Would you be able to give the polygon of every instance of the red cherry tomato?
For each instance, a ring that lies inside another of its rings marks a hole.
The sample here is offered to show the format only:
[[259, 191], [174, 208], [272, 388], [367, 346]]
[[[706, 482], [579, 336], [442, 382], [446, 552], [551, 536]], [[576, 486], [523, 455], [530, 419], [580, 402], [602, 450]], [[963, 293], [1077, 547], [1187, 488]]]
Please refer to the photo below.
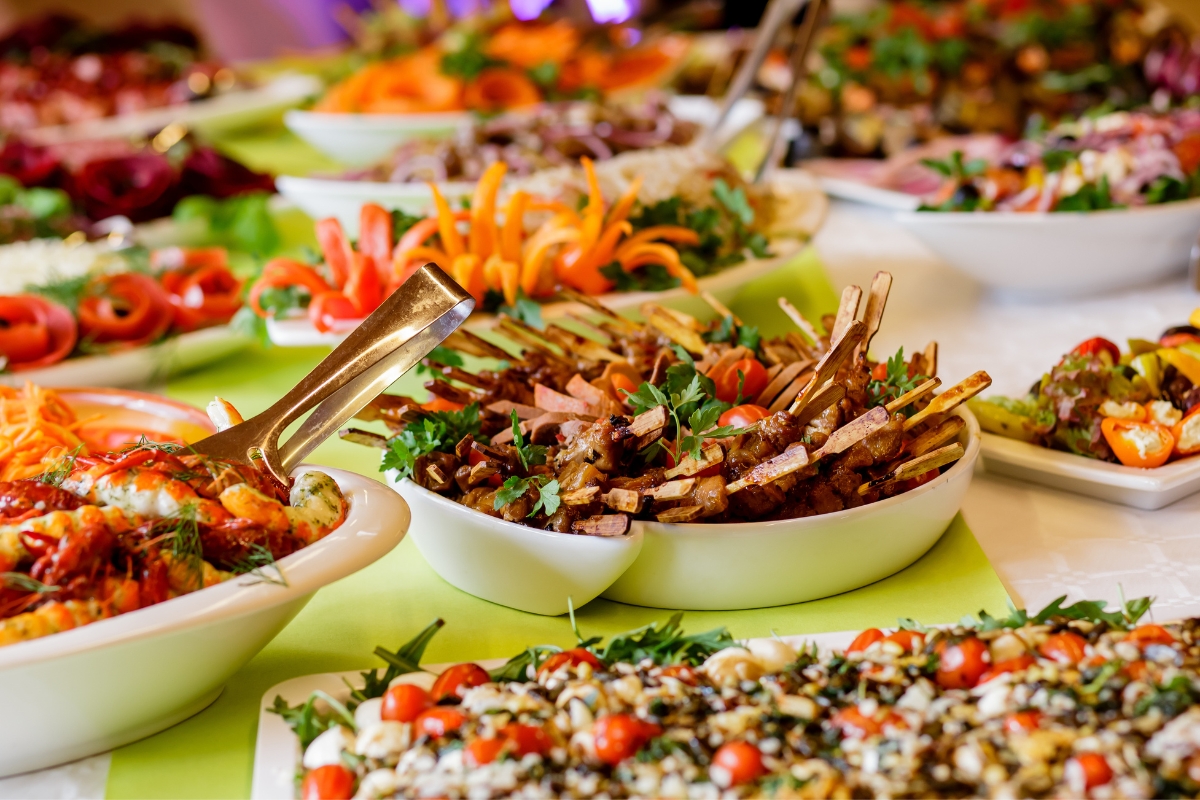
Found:
[[597, 757], [606, 764], [615, 765], [634, 755], [652, 738], [662, 733], [660, 727], [627, 714], [612, 714], [600, 718], [593, 724], [593, 740]]
[[1161, 626], [1154, 624], [1145, 624], [1137, 627], [1128, 633], [1126, 640], [1142, 648], [1154, 644], [1169, 645], [1174, 644], [1176, 639], [1170, 632]]
[[1041, 713], [1035, 710], [1027, 710], [1011, 714], [1005, 719], [1004, 728], [1007, 732], [1013, 733], [1022, 732], [1027, 732], [1035, 730], [1039, 727], [1041, 717]]
[[876, 642], [883, 640], [885, 637], [881, 630], [872, 628], [865, 630], [856, 637], [847, 649], [846, 653], [860, 652], [864, 651]]
[[1052, 634], [1048, 639], [1039, 646], [1039, 652], [1045, 657], [1063, 664], [1070, 665], [1077, 664], [1084, 659], [1087, 642], [1079, 635], [1069, 631]]
[[1148, 682], [1149, 671], [1147, 662], [1141, 660], [1131, 662], [1124, 667], [1124, 671], [1131, 681], [1135, 681]]
[[[743, 381], [741, 396], [746, 399], [756, 398], [766, 387], [769, 382], [766, 369], [761, 363], [754, 359], [743, 359], [736, 362], [716, 378], [715, 382], [717, 398], [725, 402], [732, 403], [736, 402], [738, 397], [739, 381]], [[744, 376], [744, 380], [739, 377], [739, 372]]]
[[458, 729], [466, 722], [466, 715], [451, 707], [436, 706], [421, 713], [414, 722], [414, 728], [418, 736], [425, 735], [434, 738], [441, 737]]
[[332, 764], [319, 767], [308, 772], [305, 776], [302, 784], [301, 795], [303, 800], [349, 800], [353, 797], [355, 776], [348, 768], [337, 764]]
[[548, 657], [537, 669], [537, 674], [552, 673], [564, 665], [577, 666], [583, 663], [587, 663], [594, 669], [602, 669], [602, 664], [596, 656], [584, 648], [574, 648]]
[[991, 666], [979, 679], [978, 684], [985, 683], [1002, 674], [1023, 671], [1036, 663], [1036, 659], [1029, 655], [1022, 655], [1017, 657], [999, 662]]
[[884, 641], [888, 641], [897, 643], [908, 652], [915, 652], [924, 646], [924, 635], [919, 632], [910, 630], [899, 630], [885, 637]]
[[465, 758], [469, 766], [476, 767], [488, 764], [497, 759], [505, 747], [506, 741], [502, 738], [476, 738], [469, 743], [466, 748]]
[[724, 412], [717, 421], [719, 426], [731, 425], [737, 427], [747, 427], [758, 421], [766, 418], [770, 412], [762, 406], [751, 404], [744, 404], [732, 408]]
[[439, 703], [448, 698], [460, 701], [466, 689], [488, 683], [492, 680], [487, 671], [473, 663], [465, 663], [453, 666], [441, 673], [435, 681], [430, 691], [434, 703]]
[[974, 687], [988, 668], [989, 652], [986, 644], [974, 637], [969, 637], [955, 643], [940, 642], [936, 648], [940, 657], [936, 677], [938, 685], [946, 689], [965, 689]]
[[511, 744], [513, 752], [518, 759], [530, 754], [546, 755], [554, 744], [543, 728], [539, 726], [518, 724], [508, 724], [501, 729], [500, 733], [503, 738]]
[[1113, 771], [1102, 754], [1089, 752], [1079, 754], [1069, 759], [1065, 766], [1064, 773], [1070, 783], [1077, 785], [1081, 784], [1088, 790], [1108, 783], [1113, 778]]
[[764, 772], [761, 753], [757, 747], [746, 742], [735, 741], [724, 744], [717, 750], [712, 763], [713, 768], [718, 768], [728, 776], [727, 781], [714, 778], [714, 782], [723, 788], [751, 783], [759, 778]]
[[0, 355], [6, 357], [9, 371], [17, 371], [48, 366], [64, 359], [74, 348], [77, 341], [77, 325], [70, 311], [65, 307], [33, 295], [0, 296]]
[[416, 685], [402, 683], [390, 687], [383, 696], [381, 715], [382, 720], [402, 722], [413, 722], [422, 713], [434, 705], [433, 700], [429, 692]]
[[913, 478], [902, 481], [900, 485], [902, 492], [908, 492], [934, 480], [942, 474], [939, 468], [933, 468]]
[[855, 706], [848, 706], [835, 713], [831, 720], [832, 727], [841, 729], [844, 735], [856, 738], [865, 738], [882, 733], [885, 725], [896, 727], [907, 727], [904, 719], [894, 712], [889, 710], [884, 714], [882, 720], [866, 716]]
[[695, 670], [690, 666], [677, 664], [667, 666], [662, 668], [660, 674], [663, 677], [668, 677], [676, 679], [687, 685], [695, 686], [698, 682]]
[[1102, 337], [1094, 337], [1083, 342], [1077, 346], [1071, 351], [1073, 355], [1083, 356], [1098, 355], [1107, 351], [1114, 365], [1120, 360], [1120, 351], [1117, 345], [1110, 341]]
[[132, 347], [150, 343], [164, 335], [173, 322], [174, 315], [168, 295], [161, 285], [148, 275], [140, 273], [120, 273], [112, 275], [103, 275], [90, 280], [77, 307], [80, 336], [97, 344], [116, 343]]
[[610, 381], [616, 395], [624, 403], [627, 397], [626, 392], [631, 393], [635, 393], [638, 389], [638, 384], [630, 377], [622, 373], [614, 372], [610, 377]]

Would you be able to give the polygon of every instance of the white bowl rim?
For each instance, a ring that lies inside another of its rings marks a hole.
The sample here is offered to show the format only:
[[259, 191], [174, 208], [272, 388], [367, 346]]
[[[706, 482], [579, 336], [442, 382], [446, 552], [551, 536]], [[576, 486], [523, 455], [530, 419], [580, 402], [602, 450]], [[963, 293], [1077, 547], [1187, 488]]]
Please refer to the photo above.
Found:
[[[620, 541], [642, 533], [646, 526], [653, 526], [655, 533], [679, 535], [722, 532], [723, 528], [737, 528], [737, 531], [725, 531], [726, 534], [761, 533], [777, 527], [812, 528], [857, 514], [876, 513], [913, 499], [938, 488], [963, 472], [972, 470], [981, 448], [981, 432], [977, 421], [968, 409], [960, 405], [953, 413], [963, 418], [967, 426], [963, 430], [969, 440], [963, 457], [935, 479], [912, 490], [869, 504], [836, 512], [792, 519], [727, 523], [660, 523], [654, 520], [632, 520], [629, 536], [616, 540]], [[486, 515], [424, 488], [406, 478], [401, 481], [432, 496], [442, 503], [455, 507], [454, 513], [471, 514], [476, 520], [481, 517], [494, 523], [537, 533], [553, 538], [579, 538], [578, 534], [563, 533], [533, 528]]]
[[1055, 212], [972, 212], [952, 211], [948, 212], [908, 211], [895, 211], [893, 219], [905, 223], [955, 224], [966, 221], [992, 225], [1043, 225], [1059, 222], [1109, 218], [1114, 215], [1136, 214], [1144, 216], [1200, 208], [1200, 196], [1186, 200], [1152, 205], [1090, 211]]
[[343, 128], [349, 126], [360, 125], [377, 128], [398, 125], [424, 125], [428, 124], [468, 122], [475, 118], [474, 114], [468, 110], [440, 112], [406, 113], [327, 112], [302, 109], [293, 109], [285, 112], [285, 121], [289, 124], [295, 122], [301, 125], [317, 126], [321, 125], [331, 128]]
[[161, 635], [168, 635], [236, 618], [300, 599], [325, 585], [365, 567], [395, 547], [407, 531], [407, 524], [399, 531], [389, 529], [388, 518], [409, 516], [407, 504], [396, 492], [374, 480], [349, 471], [304, 463], [292, 471], [294, 475], [316, 470], [332, 476], [351, 500], [345, 521], [326, 537], [280, 560], [289, 586], [266, 583], [249, 574], [152, 606], [36, 639], [0, 647], [0, 670], [25, 667], [52, 660], [71, 657]]
[[[362, 195], [380, 195], [392, 193], [397, 196], [433, 198], [426, 181], [401, 181], [348, 180], [307, 176], [291, 176], [281, 175], [276, 178], [276, 182], [282, 192], [293, 191], [300, 193], [331, 193]], [[469, 181], [436, 181], [436, 186], [443, 192], [473, 192], [477, 183]]]

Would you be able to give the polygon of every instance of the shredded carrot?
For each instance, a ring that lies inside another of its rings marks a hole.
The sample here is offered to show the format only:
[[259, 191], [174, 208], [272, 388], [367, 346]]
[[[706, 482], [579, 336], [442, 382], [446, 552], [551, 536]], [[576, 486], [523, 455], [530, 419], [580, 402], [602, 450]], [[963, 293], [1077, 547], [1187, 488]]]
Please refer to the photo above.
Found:
[[86, 446], [78, 434], [80, 428], [91, 420], [80, 420], [66, 402], [53, 390], [26, 383], [22, 389], [0, 387], [0, 480], [11, 481], [34, 477], [45, 471], [46, 465], [69, 453], [86, 454]]

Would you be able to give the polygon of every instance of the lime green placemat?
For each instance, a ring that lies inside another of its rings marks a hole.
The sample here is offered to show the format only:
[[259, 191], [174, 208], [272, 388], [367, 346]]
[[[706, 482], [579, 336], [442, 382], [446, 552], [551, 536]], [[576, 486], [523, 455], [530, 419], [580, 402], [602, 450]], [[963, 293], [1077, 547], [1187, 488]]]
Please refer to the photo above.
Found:
[[224, 133], [214, 136], [211, 140], [215, 147], [254, 170], [285, 175], [306, 176], [313, 172], [330, 173], [342, 173], [345, 168], [296, 136], [280, 124]]
[[[273, 642], [232, 679], [214, 705], [179, 726], [114, 752], [108, 786], [109, 798], [190, 797], [245, 797], [249, 792], [259, 699], [271, 685], [300, 675], [375, 666], [371, 652], [377, 644], [397, 645], [438, 615], [449, 622], [426, 653], [428, 662], [507, 657], [534, 643], [570, 644], [573, 640], [567, 619], [533, 616], [482, 601], [443, 583], [423, 560], [412, 543], [408, 541], [366, 570], [325, 588]], [[851, 593], [793, 606], [732, 612], [690, 612], [684, 618], [689, 631], [726, 625], [736, 637], [805, 633], [893, 625], [901, 615], [932, 623], [950, 622], [981, 609], [1000, 614], [1008, 597], [961, 516], [927, 555], [901, 573]], [[257, 413], [295, 384], [328, 350], [252, 350], [212, 369], [172, 381], [169, 394], [201, 406], [218, 392], [246, 413]], [[765, 279], [747, 287], [734, 310], [769, 333], [787, 324], [774, 301], [782, 293], [813, 319], [834, 308], [836, 296], [811, 251]], [[664, 618], [668, 612], [596, 600], [579, 611], [578, 620], [585, 634], [609, 635]], [[318, 449], [313, 461], [377, 476], [376, 452], [335, 440]], [[402, 384], [414, 389], [419, 379], [407, 375]]]

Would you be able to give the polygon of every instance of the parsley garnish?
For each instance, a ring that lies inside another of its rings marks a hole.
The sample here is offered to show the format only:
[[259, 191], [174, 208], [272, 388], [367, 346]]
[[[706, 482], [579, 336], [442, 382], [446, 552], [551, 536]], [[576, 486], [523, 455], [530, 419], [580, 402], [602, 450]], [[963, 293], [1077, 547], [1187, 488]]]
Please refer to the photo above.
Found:
[[513, 476], [507, 479], [496, 493], [493, 508], [497, 511], [519, 499], [532, 487], [538, 492], [538, 497], [527, 517], [532, 517], [542, 510], [548, 515], [553, 515], [558, 509], [561, 503], [559, 495], [560, 485], [556, 479], [552, 480], [546, 474], [540, 474], [527, 478]]
[[399, 209], [395, 209], [391, 211], [393, 231], [393, 238], [397, 239], [411, 228], [417, 223], [421, 221], [423, 217], [410, 215]]
[[883, 406], [915, 388], [928, 379], [928, 376], [920, 375], [909, 376], [907, 363], [904, 358], [903, 346], [894, 355], [887, 360], [887, 377], [883, 381], [871, 380], [868, 385], [869, 407]]
[[523, 322], [536, 329], [541, 330], [545, 327], [541, 314], [541, 307], [539, 303], [526, 295], [523, 290], [518, 290], [517, 296], [513, 305], [501, 304], [496, 310], [501, 313]]
[[986, 160], [979, 158], [964, 162], [962, 150], [954, 150], [947, 160], [928, 159], [930, 158], [921, 159], [920, 163], [946, 177], [951, 178], [960, 183], [965, 182], [971, 178], [981, 174], [986, 170], [987, 164]]
[[449, 76], [457, 76], [469, 81], [475, 78], [485, 69], [502, 63], [487, 56], [483, 49], [483, 36], [478, 33], [471, 33], [463, 37], [461, 46], [457, 49], [444, 55], [441, 60], [440, 67], [442, 74]]
[[[439, 345], [431, 350], [426, 357], [429, 361], [446, 366], [457, 367], [463, 366], [464, 361], [460, 354], [449, 348]], [[436, 374], [436, 370], [422, 363], [417, 366], [416, 370], [417, 374], [427, 374], [432, 375]]]
[[732, 342], [756, 352], [761, 340], [761, 336], [757, 327], [744, 325], [736, 325], [732, 315], [723, 318], [717, 330], [704, 333], [703, 338], [709, 342]]
[[478, 403], [473, 403], [458, 411], [430, 412], [422, 419], [408, 424], [402, 432], [388, 440], [388, 449], [384, 451], [380, 471], [397, 470], [399, 478], [411, 478], [415, 461], [421, 456], [435, 451], [452, 452], [455, 445], [468, 434], [480, 439], [480, 409]]
[[531, 465], [537, 466], [545, 464], [548, 447], [534, 444], [526, 444], [520, 426], [520, 422], [516, 410], [512, 409], [511, 417], [513, 436], [513, 446], [523, 467], [527, 472]]

